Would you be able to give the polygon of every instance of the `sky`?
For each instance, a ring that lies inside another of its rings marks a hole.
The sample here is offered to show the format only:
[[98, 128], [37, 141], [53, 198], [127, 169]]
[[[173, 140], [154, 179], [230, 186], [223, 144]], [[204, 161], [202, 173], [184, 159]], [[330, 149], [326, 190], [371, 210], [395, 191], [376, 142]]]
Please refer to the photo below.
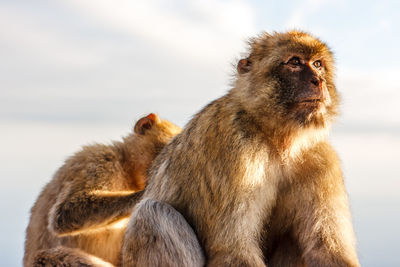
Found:
[[311, 33], [328, 43], [334, 52], [337, 64], [336, 83], [342, 97], [341, 114], [334, 126], [330, 139], [341, 158], [357, 236], [359, 256], [363, 266], [400, 266], [398, 241], [400, 237], [400, 185], [398, 167], [400, 162], [400, 57], [397, 50], [400, 45], [400, 1], [350, 1], [340, 0], [272, 1], [172, 0], [168, 1], [154, 0], [141, 1], [71, 0], [46, 1], [0, 0], [0, 210], [3, 215], [0, 221], [0, 266], [21, 266], [23, 252], [24, 233], [29, 217], [29, 211], [40, 191], [67, 157], [83, 145], [119, 139], [130, 132], [136, 120], [153, 111], [183, 127], [204, 105], [230, 90], [236, 61], [246, 54], [246, 40], [264, 31], [270, 32], [300, 29]]

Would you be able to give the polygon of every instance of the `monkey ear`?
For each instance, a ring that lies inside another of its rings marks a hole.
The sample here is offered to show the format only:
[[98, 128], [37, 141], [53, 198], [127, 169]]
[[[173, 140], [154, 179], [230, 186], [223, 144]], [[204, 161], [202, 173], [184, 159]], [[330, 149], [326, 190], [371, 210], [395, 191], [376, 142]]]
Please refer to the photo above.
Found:
[[252, 62], [248, 59], [250, 58], [245, 58], [247, 59], [243, 59], [239, 60], [237, 67], [237, 70], [239, 74], [244, 74], [250, 71], [251, 70]]
[[156, 114], [152, 113], [147, 116], [140, 119], [136, 124], [134, 128], [134, 132], [141, 135], [144, 135], [147, 130], [151, 129], [156, 122], [158, 118]]

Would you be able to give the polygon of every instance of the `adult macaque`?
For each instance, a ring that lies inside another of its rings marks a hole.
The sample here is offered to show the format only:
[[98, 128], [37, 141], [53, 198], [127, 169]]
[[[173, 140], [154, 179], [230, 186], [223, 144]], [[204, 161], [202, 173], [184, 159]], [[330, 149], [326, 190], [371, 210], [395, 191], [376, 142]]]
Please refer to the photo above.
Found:
[[[334, 65], [332, 53], [323, 42], [303, 32], [292, 31], [285, 33], [263, 34], [251, 40], [249, 56], [239, 61], [234, 86], [227, 94], [209, 104], [190, 121], [181, 134], [165, 147], [156, 159], [142, 200], [135, 210], [129, 223], [123, 246], [122, 260], [123, 266], [201, 266], [205, 263], [211, 266], [359, 266], [355, 246], [355, 239], [339, 161], [335, 152], [327, 141], [327, 133], [337, 111], [339, 101], [334, 82]], [[186, 221], [195, 232], [191, 233], [184, 224], [184, 232], [179, 229]], [[197, 243], [197, 239], [204, 250], [205, 256]]]

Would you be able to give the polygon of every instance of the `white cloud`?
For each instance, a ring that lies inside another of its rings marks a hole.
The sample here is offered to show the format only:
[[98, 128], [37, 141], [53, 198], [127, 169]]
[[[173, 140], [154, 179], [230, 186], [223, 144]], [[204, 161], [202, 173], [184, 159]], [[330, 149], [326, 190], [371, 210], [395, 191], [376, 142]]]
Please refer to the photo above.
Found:
[[294, 9], [284, 25], [288, 28], [295, 28], [304, 27], [305, 21], [307, 17], [318, 11], [322, 6], [328, 2], [330, 1], [328, 0], [309, 0], [305, 1], [302, 1], [299, 5], [299, 6]]
[[[334, 4], [336, 8], [347, 4], [345, 0], [334, 1], [336, 0], [307, 0], [305, 1], [298, 1], [296, 6], [291, 13], [286, 21], [285, 25], [287, 29], [298, 28], [304, 28], [306, 25], [307, 18], [313, 15], [318, 13], [321, 9], [325, 8], [327, 5]], [[314, 25], [314, 27], [318, 27], [320, 25]]]
[[[252, 35], [255, 31], [253, 10], [246, 2], [238, 0], [232, 1], [154, 1], [122, 1], [90, 0], [84, 1], [70, 0], [47, 4], [39, 3], [34, 9], [24, 8], [16, 4], [0, 5], [0, 14], [4, 22], [10, 26], [0, 28], [0, 42], [7, 45], [7, 50], [0, 50], [0, 57], [6, 60], [8, 74], [3, 82], [4, 89], [2, 92], [11, 109], [19, 111], [45, 109], [54, 111], [64, 106], [79, 105], [75, 100], [81, 98], [89, 99], [128, 98], [140, 99], [166, 96], [173, 97], [184, 96], [188, 98], [201, 95], [213, 98], [226, 90], [231, 68], [230, 63], [244, 50], [246, 38]], [[18, 107], [15, 103], [27, 103]]]
[[101, 62], [101, 58], [94, 53], [94, 50], [60, 33], [50, 25], [46, 25], [39, 21], [40, 14], [30, 13], [20, 9], [4, 6], [0, 6], [0, 16], [4, 24], [0, 29], [0, 42], [3, 47], [2, 52], [3, 58], [9, 58], [8, 65], [28, 64], [33, 61], [35, 66], [43, 64], [49, 67], [53, 66], [73, 68], [84, 68], [89, 66], [93, 66]]
[[[54, 117], [79, 116], [86, 114], [99, 114], [98, 118], [109, 118], [109, 111], [99, 108], [106, 103], [107, 109], [116, 110], [115, 115], [131, 106], [130, 111], [153, 109], [159, 107], [160, 111], [172, 106], [181, 106], [184, 97], [186, 107], [198, 107], [221, 94], [228, 88], [229, 63], [242, 52], [245, 45], [244, 38], [255, 33], [253, 9], [245, 1], [171, 1], [167, 3], [158, 0], [140, 1], [71, 0], [62, 2], [61, 6], [51, 6], [67, 12], [61, 19], [65, 20], [63, 25], [67, 27], [76, 19], [84, 21], [88, 28], [83, 32], [61, 29], [48, 23], [53, 18], [39, 12], [1, 6], [0, 15], [9, 27], [0, 27], [0, 41], [19, 53], [18, 58], [10, 63], [16, 65], [4, 84], [3, 96], [10, 96], [3, 99], [3, 114], [29, 114], [29, 118], [41, 116], [50, 110]], [[400, 124], [398, 105], [399, 99], [399, 69], [359, 71], [339, 67], [338, 84], [343, 96], [343, 121], [366, 123]], [[317, 12], [332, 1], [309, 0], [293, 12], [290, 20], [300, 25], [307, 17]], [[110, 34], [119, 38], [102, 39], [98, 44], [96, 38], [81, 35], [93, 29], [98, 30], [97, 34]], [[381, 29], [390, 29], [390, 22], [383, 20], [377, 27]], [[0, 54], [2, 58], [11, 58], [5, 49]], [[139, 50], [133, 49], [139, 38], [141, 45]], [[185, 116], [194, 112], [194, 108], [186, 111]], [[64, 75], [63, 66], [69, 68], [69, 72]]]
[[[94, 0], [84, 1], [74, 0], [64, 2], [64, 4], [73, 8], [85, 15], [92, 18], [99, 24], [114, 31], [118, 31], [131, 36], [138, 36], [152, 42], [174, 50], [185, 57], [193, 58], [197, 61], [207, 61], [205, 62], [224, 60], [238, 50], [242, 45], [238, 40], [248, 37], [255, 32], [254, 15], [250, 6], [243, 1], [173, 1], [169, 4], [175, 4], [185, 10], [177, 13], [177, 9], [170, 9], [166, 7], [164, 2], [155, 0], [143, 1], [119, 1], [118, 3], [105, 0]], [[191, 17], [185, 14], [193, 15]]]

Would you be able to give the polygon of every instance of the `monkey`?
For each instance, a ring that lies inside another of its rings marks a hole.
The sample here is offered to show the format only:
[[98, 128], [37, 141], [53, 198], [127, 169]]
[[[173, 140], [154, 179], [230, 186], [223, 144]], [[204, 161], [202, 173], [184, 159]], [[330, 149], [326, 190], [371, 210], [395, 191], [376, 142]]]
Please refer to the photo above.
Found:
[[137, 121], [132, 132], [121, 141], [115, 141], [110, 145], [96, 144], [87, 146], [66, 160], [65, 164], [56, 172], [53, 178], [44, 188], [31, 210], [30, 221], [26, 231], [24, 266], [115, 266], [119, 265], [123, 237], [128, 219], [133, 208], [146, 184], [147, 171], [156, 156], [167, 143], [181, 131], [180, 127], [166, 120], [162, 120], [155, 114], [151, 113]]
[[[359, 266], [355, 242], [355, 236], [340, 164], [337, 154], [327, 140], [330, 127], [337, 116], [340, 97], [335, 85], [335, 66], [333, 53], [324, 42], [308, 33], [300, 31], [262, 33], [249, 41], [249, 55], [238, 61], [234, 84], [227, 93], [206, 106], [192, 118], [180, 134], [165, 147], [156, 158], [149, 172], [148, 184], [129, 221], [124, 239], [121, 257], [123, 266], [236, 266]], [[180, 231], [184, 219], [194, 232]], [[201, 250], [196, 248], [196, 242], [200, 244]]]

